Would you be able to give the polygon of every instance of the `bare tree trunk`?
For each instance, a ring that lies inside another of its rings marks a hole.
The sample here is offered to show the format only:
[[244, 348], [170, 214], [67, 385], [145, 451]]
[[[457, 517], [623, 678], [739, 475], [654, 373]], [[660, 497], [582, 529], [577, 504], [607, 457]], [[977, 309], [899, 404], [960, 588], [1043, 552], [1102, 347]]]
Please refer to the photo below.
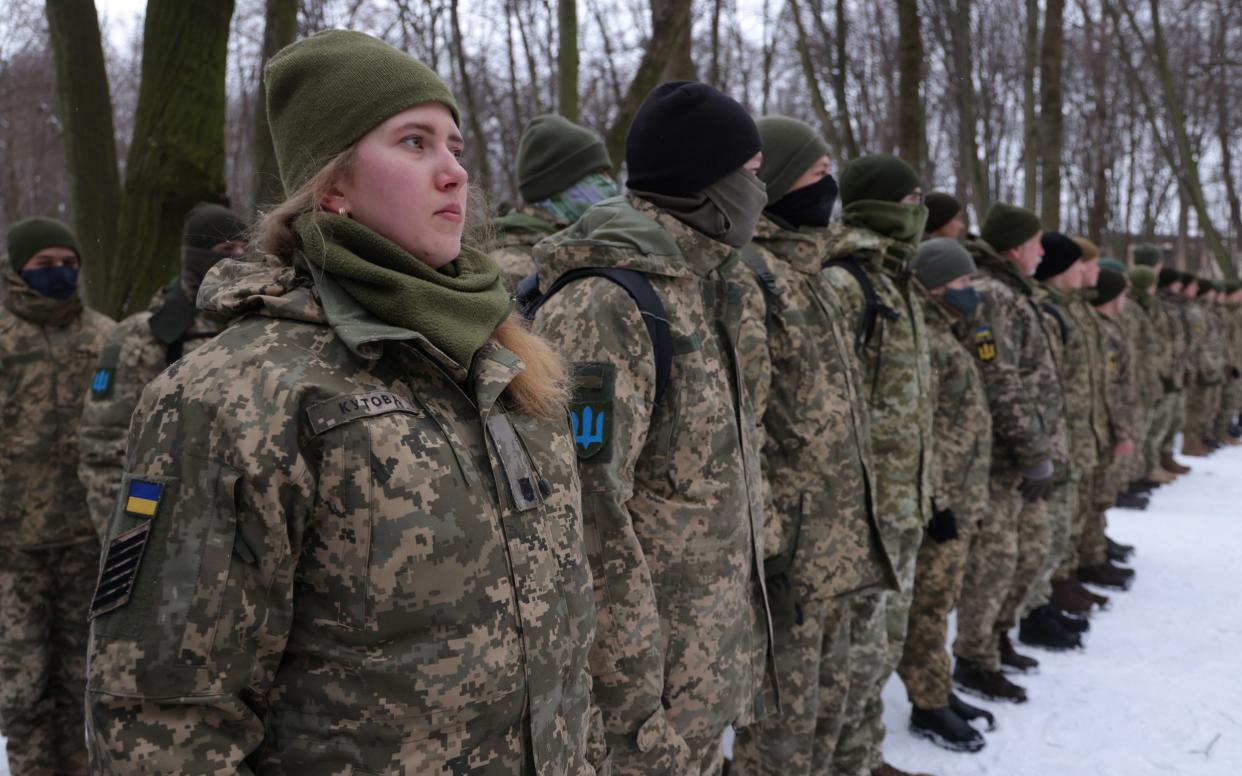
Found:
[[509, 80], [509, 97], [514, 127], [520, 133], [525, 124], [519, 96], [521, 90], [519, 85], [517, 60], [513, 42], [513, 22], [514, 10], [512, 0], [505, 3], [506, 36], [506, 50]]
[[638, 108], [651, 90], [660, 83], [661, 77], [677, 43], [688, 28], [692, 0], [652, 0], [653, 34], [645, 50], [638, 69], [623, 99], [618, 105], [617, 115], [607, 133], [605, 142], [615, 170], [619, 170], [624, 160], [624, 143], [631, 123]]
[[[260, 78], [254, 115], [253, 138], [253, 160], [254, 172], [251, 211], [255, 212], [279, 200], [283, 193], [276, 157], [271, 137], [266, 106], [266, 91], [264, 80]], [[266, 0], [265, 23], [262, 56], [263, 64], [279, 50], [295, 41], [297, 34], [298, 0]]]
[[118, 240], [118, 250], [100, 310], [118, 319], [143, 305], [178, 270], [180, 237], [186, 213], [199, 202], [225, 200], [224, 164], [225, 72], [233, 0], [149, 0], [145, 19], [140, 88], [126, 170]]
[[720, 67], [720, 29], [723, 0], [713, 0], [710, 36], [710, 66], [708, 78], [708, 83], [719, 88], [721, 76]]
[[923, 79], [924, 48], [917, 0], [897, 0], [899, 93], [898, 100], [898, 145], [900, 156], [926, 179], [927, 175], [925, 117], [920, 91]]
[[591, 3], [592, 11], [601, 35], [613, 104], [620, 105], [623, 96], [619, 78], [616, 67], [610, 33], [597, 3]]
[[[664, 81], [677, 80], [698, 80], [697, 69], [693, 60], [692, 13], [693, 3], [682, 3], [675, 0], [663, 0], [665, 13], [662, 24], [673, 24], [680, 32], [664, 69], [662, 77]], [[675, 14], [683, 18], [673, 18]]]
[[1064, 0], [1046, 0], [1045, 19], [1040, 57], [1040, 88], [1039, 147], [1042, 164], [1041, 177], [1041, 219], [1046, 229], [1053, 230], [1059, 228], [1060, 218], [1061, 174], [1063, 143], [1062, 94], [1062, 74], [1064, 43]]
[[94, 306], [106, 304], [106, 280], [112, 275], [118, 224], [116, 207], [121, 196], [111, 99], [98, 22], [93, 0], [48, 0], [45, 7], [57, 75], [57, 90], [74, 228], [83, 256], [83, 285], [87, 300]]
[[[1215, 78], [1218, 140], [1221, 148], [1221, 166], [1229, 212], [1233, 251], [1238, 253], [1242, 238], [1242, 203], [1234, 177], [1233, 136], [1233, 125], [1231, 118], [1228, 69], [1222, 64], [1220, 74]], [[1214, 45], [1214, 60], [1223, 63], [1229, 54], [1226, 32], [1234, 22], [1233, 13], [1226, 10], [1226, 3], [1218, 1], [1217, 6], [1220, 20], [1217, 26]]]
[[[845, 0], [836, 0], [836, 21], [837, 27], [835, 39], [836, 49], [835, 76], [833, 80], [834, 93], [845, 150], [849, 160], [860, 155], [859, 146], [854, 134], [846, 92], [848, 67], [847, 46], [848, 26]], [[816, 13], [817, 20], [819, 18], [822, 27], [822, 17]]]
[[558, 54], [558, 107], [560, 114], [571, 121], [577, 122], [579, 117], [578, 73], [579, 69], [578, 30], [576, 0], [558, 0], [559, 49]]
[[771, 93], [772, 77], [772, 70], [776, 47], [775, 36], [773, 30], [776, 26], [770, 16], [770, 0], [764, 0], [763, 9], [763, 48], [762, 71], [762, 101], [761, 110], [764, 115], [769, 114], [769, 102]]
[[806, 30], [802, 20], [801, 10], [797, 0], [789, 0], [789, 5], [797, 33], [797, 45], [804, 76], [809, 88], [812, 106], [822, 127], [822, 131], [832, 151], [834, 157], [840, 158], [844, 150], [841, 139], [835, 128], [833, 117], [829, 114], [821, 88], [818, 76], [810, 53]]
[[471, 144], [474, 150], [474, 165], [477, 169], [479, 184], [484, 192], [492, 192], [492, 180], [486, 138], [482, 128], [478, 107], [465, 53], [459, 13], [459, 0], [450, 0], [450, 21], [452, 29], [453, 43], [466, 116], [470, 130]]
[[1037, 210], [1038, 175], [1036, 91], [1035, 84], [1038, 56], [1039, 40], [1039, 0], [1026, 0], [1026, 46], [1024, 54], [1023, 85], [1023, 155], [1024, 185], [1023, 206], [1030, 210]]

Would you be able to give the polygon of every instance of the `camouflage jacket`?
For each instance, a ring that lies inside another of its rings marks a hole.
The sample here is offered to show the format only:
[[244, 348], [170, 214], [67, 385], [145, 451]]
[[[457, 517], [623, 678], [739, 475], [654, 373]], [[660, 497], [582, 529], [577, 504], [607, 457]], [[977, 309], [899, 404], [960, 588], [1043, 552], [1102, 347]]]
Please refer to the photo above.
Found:
[[567, 424], [535, 420], [511, 408], [504, 388], [523, 367], [513, 354], [489, 343], [466, 371], [418, 334], [383, 324], [365, 312], [327, 276], [316, 284], [277, 258], [248, 261], [225, 260], [208, 274], [199, 297], [204, 310], [242, 319], [168, 369], [145, 389], [132, 421], [121, 495], [111, 519], [100, 584], [93, 602], [87, 703], [92, 772], [230, 773], [593, 774], [585, 752], [592, 715], [587, 653], [594, 631], [591, 583], [581, 531], [578, 482]]
[[116, 324], [105, 316], [84, 307], [78, 295], [60, 301], [43, 296], [25, 284], [4, 258], [0, 263], [0, 421], [0, 535], [9, 546], [30, 549], [76, 543], [92, 539], [95, 534], [87, 509], [86, 494], [75, 473], [79, 454], [79, 422], [82, 410], [83, 387], [90, 382], [90, 372], [104, 341]]
[[1160, 340], [1157, 336], [1153, 320], [1147, 309], [1153, 301], [1149, 298], [1130, 298], [1122, 313], [1121, 320], [1128, 334], [1138, 400], [1137, 414], [1139, 426], [1146, 426], [1159, 399], [1163, 397], [1162, 364], [1163, 353]]
[[879, 584], [895, 585], [896, 577], [882, 543], [873, 502], [875, 489], [866, 404], [861, 393], [861, 378], [850, 335], [844, 331], [836, 297], [819, 271], [827, 249], [827, 230], [786, 231], [764, 217], [758, 224], [754, 246], [743, 249], [762, 260], [770, 284], [766, 347], [773, 378], [762, 413], [765, 432], [763, 459], [767, 501], [764, 544], [770, 572], [786, 567], [802, 601], [818, 602]]
[[1063, 322], [1063, 338], [1057, 363], [1066, 411], [1069, 456], [1073, 470], [1088, 475], [1099, 462], [1099, 455], [1107, 438], [1106, 413], [1096, 403], [1097, 392], [1102, 388], [1097, 371], [1100, 364], [1098, 332], [1095, 323], [1083, 317], [1091, 315], [1086, 302], [1077, 294], [1060, 290], [1046, 283], [1036, 283], [1035, 298], [1045, 310], [1056, 310], [1055, 322], [1059, 327]]
[[966, 243], [980, 272], [974, 283], [987, 309], [991, 334], [995, 342], [995, 356], [984, 362], [983, 370], [994, 432], [993, 471], [1016, 474], [1045, 460], [1058, 464], [1067, 460], [1068, 448], [1064, 427], [1064, 408], [1041, 311], [1035, 302], [1030, 282], [1018, 274], [1011, 262], [995, 253], [983, 240], [973, 240]]
[[963, 519], [970, 515], [985, 516], [987, 511], [992, 442], [992, 423], [989, 411], [976, 332], [985, 325], [987, 311], [982, 309], [969, 319], [949, 311], [937, 300], [929, 299], [925, 311], [926, 330], [930, 344], [936, 397], [934, 420], [936, 466], [935, 498], [938, 509], [951, 508]]
[[492, 224], [496, 233], [492, 250], [488, 253], [500, 266], [506, 287], [514, 290], [520, 281], [536, 270], [532, 254], [534, 245], [542, 239], [570, 225], [566, 222], [558, 219], [546, 211], [528, 204], [524, 204], [493, 220]]
[[161, 341], [152, 330], [152, 316], [166, 306], [164, 294], [159, 293], [150, 309], [131, 316], [118, 324], [104, 344], [92, 375], [81, 419], [81, 457], [77, 473], [85, 488], [92, 521], [101, 538], [106, 532], [123, 474], [126, 439], [131, 417], [144, 387], [181, 355], [198, 347], [223, 329], [223, 322], [216, 316], [197, 311], [180, 338], [171, 345]]
[[1215, 331], [1214, 320], [1207, 308], [1207, 303], [1200, 300], [1191, 300], [1187, 299], [1183, 309], [1191, 352], [1192, 366], [1187, 378], [1191, 385], [1217, 385], [1223, 380], [1224, 366], [1224, 350], [1219, 331]]
[[595, 204], [575, 225], [540, 243], [534, 255], [544, 289], [565, 272], [585, 266], [629, 268], [644, 273], [667, 309], [673, 345], [671, 376], [661, 404], [654, 405], [655, 367], [652, 343], [635, 303], [621, 287], [600, 277], [577, 280], [546, 301], [534, 322], [535, 329], [559, 344], [574, 364], [578, 382], [573, 406], [588, 545], [597, 586], [598, 634], [590, 658], [596, 693], [616, 763], [653, 774], [697, 773], [684, 741], [715, 742], [728, 724], [745, 725], [761, 714], [769, 656], [769, 633], [762, 567], [763, 503], [757, 427], [736, 345], [754, 281], [734, 250], [695, 231], [641, 199], [619, 196]]
[[1171, 391], [1175, 380], [1175, 373], [1181, 370], [1180, 359], [1176, 356], [1174, 342], [1170, 333], [1169, 313], [1165, 304], [1157, 295], [1139, 298], [1139, 306], [1149, 322], [1151, 340], [1147, 347], [1148, 358], [1150, 358], [1155, 400], [1159, 400], [1166, 392]]
[[1171, 382], [1165, 386], [1167, 392], [1175, 392], [1183, 390], [1191, 373], [1191, 359], [1188, 357], [1192, 350], [1190, 344], [1185, 309], [1186, 298], [1167, 290], [1158, 290], [1156, 298], [1162, 312], [1155, 318], [1157, 325], [1161, 326], [1168, 343], [1170, 361], [1171, 365], [1170, 376]]
[[923, 297], [917, 289], [919, 283], [905, 267], [908, 247], [865, 229], [837, 225], [830, 234], [829, 260], [847, 258], [857, 261], [872, 284], [879, 303], [896, 312], [894, 319], [878, 314], [873, 335], [868, 342], [853, 338], [865, 325], [865, 295], [860, 283], [843, 266], [825, 268], [823, 276], [839, 301], [839, 309], [863, 375], [863, 391], [868, 405], [876, 486], [876, 512], [892, 558], [897, 556], [893, 532], [924, 527], [930, 518], [934, 402], [929, 344], [924, 330]]
[[1139, 428], [1137, 379], [1134, 371], [1129, 337], [1124, 323], [1116, 318], [1100, 315], [1102, 346], [1105, 355], [1104, 374], [1105, 395], [1113, 446], [1125, 440], [1138, 442], [1137, 435]]

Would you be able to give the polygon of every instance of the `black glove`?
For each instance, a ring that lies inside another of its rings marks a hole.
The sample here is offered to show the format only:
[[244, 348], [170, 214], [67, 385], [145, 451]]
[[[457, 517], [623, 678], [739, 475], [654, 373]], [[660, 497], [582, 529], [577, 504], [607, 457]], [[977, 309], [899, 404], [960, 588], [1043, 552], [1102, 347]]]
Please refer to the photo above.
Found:
[[927, 533], [935, 542], [941, 544], [959, 538], [955, 513], [952, 509], [936, 509], [933, 503], [933, 515], [927, 526]]
[[1053, 477], [1054, 467], [1050, 460], [1047, 459], [1029, 467], [1022, 472], [1023, 478], [1019, 486], [1019, 490], [1024, 500], [1033, 501], [1046, 499], [1050, 494], [1055, 481]]

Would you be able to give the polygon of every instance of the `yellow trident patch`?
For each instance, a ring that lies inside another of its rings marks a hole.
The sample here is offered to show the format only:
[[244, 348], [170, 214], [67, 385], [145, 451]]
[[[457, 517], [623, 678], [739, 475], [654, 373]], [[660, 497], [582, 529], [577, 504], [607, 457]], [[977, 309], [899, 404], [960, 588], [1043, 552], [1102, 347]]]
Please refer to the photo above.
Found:
[[991, 327], [986, 325], [977, 327], [975, 331], [976, 352], [981, 361], [988, 362], [994, 360], [998, 353], [997, 346]]

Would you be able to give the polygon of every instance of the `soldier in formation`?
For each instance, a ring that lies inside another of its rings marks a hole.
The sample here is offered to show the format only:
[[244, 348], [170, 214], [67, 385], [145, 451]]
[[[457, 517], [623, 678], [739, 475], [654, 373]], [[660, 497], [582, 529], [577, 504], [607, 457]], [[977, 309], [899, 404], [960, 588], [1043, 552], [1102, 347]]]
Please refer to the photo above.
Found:
[[[12, 226], [0, 275], [0, 415], [5, 425], [0, 509], [11, 536], [0, 556], [0, 724], [14, 775], [86, 772], [123, 772], [283, 773], [295, 770], [476, 774], [822, 774], [904, 776], [884, 759], [881, 689], [895, 670], [907, 689], [913, 733], [954, 751], [980, 751], [996, 717], [956, 693], [1021, 704], [1028, 693], [1010, 678], [1039, 665], [1012, 641], [1045, 650], [1082, 650], [1092, 614], [1110, 599], [1083, 585], [1129, 588], [1131, 548], [1106, 535], [1108, 509], [1145, 506], [1148, 493], [1189, 471], [1173, 455], [1203, 456], [1242, 437], [1242, 288], [1172, 270], [1156, 245], [1136, 246], [1133, 267], [1101, 259], [1095, 243], [1043, 228], [1038, 213], [998, 203], [971, 236], [962, 199], [924, 186], [904, 160], [872, 153], [836, 166], [817, 130], [788, 116], [751, 117], [736, 101], [705, 83], [667, 82], [646, 96], [627, 134], [625, 190], [597, 134], [555, 115], [532, 118], [516, 150], [520, 205], [492, 221], [488, 246], [463, 241], [468, 191], [457, 101], [434, 71], [376, 38], [336, 29], [289, 45], [265, 67], [268, 114], [286, 196], [246, 236], [243, 221], [220, 205], [195, 207], [185, 223], [181, 275], [120, 327], [84, 307], [76, 285], [81, 255], [61, 223], [34, 218]], [[723, 762], [726, 729], [736, 731], [732, 763]]]

